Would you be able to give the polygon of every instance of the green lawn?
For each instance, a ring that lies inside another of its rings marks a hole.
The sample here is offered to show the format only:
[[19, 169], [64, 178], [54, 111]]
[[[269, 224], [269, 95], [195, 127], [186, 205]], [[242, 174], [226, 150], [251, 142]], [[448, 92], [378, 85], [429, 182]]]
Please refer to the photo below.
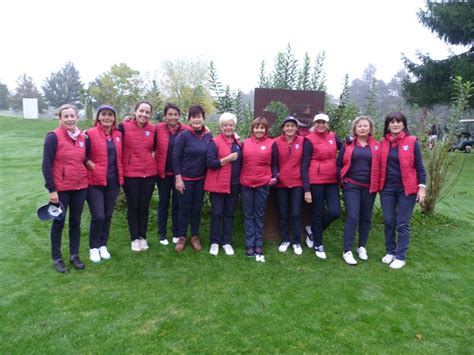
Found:
[[159, 245], [156, 236], [156, 210], [150, 213], [150, 251], [135, 254], [131, 252], [124, 212], [114, 214], [110, 244], [112, 260], [95, 265], [88, 261], [88, 209], [84, 210], [81, 255], [86, 263], [86, 271], [73, 270], [65, 275], [55, 272], [50, 261], [49, 224], [36, 219], [35, 209], [48, 199], [41, 173], [42, 144], [46, 132], [56, 127], [57, 121], [32, 121], [0, 117], [0, 199], [1, 203], [0, 274], [2, 282], [0, 292], [0, 353], [162, 353], [166, 352], [209, 353], [236, 352], [285, 353], [472, 353], [474, 345], [474, 261], [474, 225], [472, 217], [474, 154], [467, 156], [464, 171], [450, 195], [437, 208], [437, 214], [429, 218], [416, 212], [412, 226], [412, 240], [406, 268], [392, 271], [378, 260], [384, 253], [383, 226], [380, 212], [376, 213], [368, 246], [369, 260], [351, 268], [342, 261], [342, 221], [336, 222], [326, 234], [327, 261], [318, 261], [306, 247], [302, 257], [279, 253], [275, 242], [265, 243], [266, 264], [261, 264], [244, 256], [241, 213], [237, 217], [235, 239], [236, 255], [212, 257], [208, 253], [208, 217], [205, 211], [202, 232], [205, 250], [198, 254], [188, 248], [178, 256], [172, 248]]

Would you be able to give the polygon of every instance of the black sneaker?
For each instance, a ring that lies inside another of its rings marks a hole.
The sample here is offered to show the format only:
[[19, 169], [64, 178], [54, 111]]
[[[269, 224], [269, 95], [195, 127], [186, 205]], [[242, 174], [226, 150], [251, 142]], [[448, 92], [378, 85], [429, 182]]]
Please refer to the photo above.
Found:
[[70, 262], [75, 268], [79, 270], [83, 270], [85, 267], [85, 266], [80, 259], [78, 255], [75, 255], [70, 257]]
[[65, 273], [69, 272], [69, 270], [62, 259], [59, 259], [54, 261], [54, 268], [55, 268], [57, 272], [61, 273]]
[[246, 256], [250, 257], [254, 257], [255, 256], [255, 252], [253, 247], [247, 247], [246, 250]]

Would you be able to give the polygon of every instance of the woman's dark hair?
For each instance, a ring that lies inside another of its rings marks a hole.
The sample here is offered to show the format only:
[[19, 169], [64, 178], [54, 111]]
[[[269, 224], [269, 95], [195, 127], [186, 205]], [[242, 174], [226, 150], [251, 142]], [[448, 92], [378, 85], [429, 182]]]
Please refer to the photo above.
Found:
[[261, 125], [265, 127], [265, 134], [268, 134], [268, 122], [266, 118], [262, 117], [257, 117], [252, 121], [251, 126], [252, 133], [255, 126]]
[[188, 120], [192, 117], [201, 114], [204, 120], [205, 118], [205, 112], [203, 108], [199, 105], [194, 105], [190, 107], [188, 111]]
[[138, 102], [135, 106], [134, 111], [138, 110], [139, 106], [142, 104], [146, 104], [150, 106], [150, 112], [154, 111], [153, 110], [153, 107], [151, 103], [150, 102], [145, 100], [142, 100]]
[[166, 103], [165, 107], [164, 108], [164, 115], [166, 116], [167, 113], [169, 109], [173, 109], [177, 111], [179, 114], [180, 116], [181, 114], [181, 112], [178, 106], [172, 103]]
[[390, 132], [389, 127], [389, 123], [394, 120], [398, 122], [402, 122], [404, 125], [404, 131], [406, 135], [409, 135], [407, 120], [406, 116], [403, 113], [399, 112], [391, 112], [386, 116], [384, 124], [383, 136], [384, 136]]

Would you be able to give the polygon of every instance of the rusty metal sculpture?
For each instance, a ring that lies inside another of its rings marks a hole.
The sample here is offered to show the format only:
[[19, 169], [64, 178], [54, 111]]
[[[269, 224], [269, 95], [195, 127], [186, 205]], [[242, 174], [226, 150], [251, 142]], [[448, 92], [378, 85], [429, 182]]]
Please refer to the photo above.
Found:
[[[266, 118], [271, 126], [276, 122], [276, 115], [272, 112], [265, 110], [271, 102], [279, 102], [286, 106], [290, 115], [298, 119], [301, 123], [303, 127], [310, 128], [312, 125], [312, 119], [317, 113], [324, 112], [324, 103], [325, 93], [320, 91], [310, 91], [296, 90], [276, 89], [256, 88], [254, 96], [254, 117], [262, 116]], [[280, 236], [278, 226], [278, 213], [276, 207], [276, 197], [274, 191], [271, 191], [268, 201], [265, 216], [265, 233], [264, 238], [267, 240], [279, 240]], [[302, 220], [303, 225], [310, 222], [311, 212], [309, 206], [304, 202]]]

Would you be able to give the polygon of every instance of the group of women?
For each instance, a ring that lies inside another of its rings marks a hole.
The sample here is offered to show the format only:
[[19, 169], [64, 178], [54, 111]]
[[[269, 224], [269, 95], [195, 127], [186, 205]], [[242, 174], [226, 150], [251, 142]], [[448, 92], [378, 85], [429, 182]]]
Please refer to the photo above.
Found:
[[[168, 246], [168, 213], [171, 199], [172, 240], [178, 253], [186, 247], [189, 225], [191, 247], [201, 252], [200, 227], [201, 210], [205, 191], [209, 192], [211, 205], [210, 254], [217, 256], [221, 247], [226, 255], [234, 255], [232, 244], [234, 214], [239, 195], [242, 199], [246, 255], [264, 262], [263, 247], [264, 220], [267, 201], [271, 186], [276, 190], [279, 224], [282, 241], [278, 251], [286, 252], [291, 245], [296, 255], [301, 255], [301, 215], [303, 200], [312, 205], [311, 229], [312, 239], [307, 241], [318, 258], [326, 259], [322, 233], [341, 213], [338, 188], [342, 186], [347, 215], [344, 231], [343, 259], [350, 265], [357, 265], [352, 249], [357, 229], [359, 233], [358, 254], [360, 260], [368, 260], [366, 246], [371, 224], [372, 210], [376, 193], [380, 192], [385, 224], [386, 254], [381, 260], [395, 270], [404, 266], [410, 237], [409, 222], [416, 201], [424, 201], [426, 175], [416, 137], [409, 135], [405, 116], [398, 112], [390, 113], [385, 120], [384, 137], [380, 143], [373, 138], [373, 122], [367, 115], [356, 118], [352, 124], [351, 139], [343, 143], [329, 129], [329, 117], [324, 114], [315, 115], [313, 130], [299, 133], [299, 121], [292, 117], [286, 118], [281, 126], [281, 136], [274, 138], [268, 136], [269, 125], [265, 118], [259, 116], [251, 124], [251, 136], [242, 142], [235, 132], [237, 121], [235, 114], [225, 113], [219, 117], [220, 133], [214, 137], [205, 125], [205, 111], [197, 104], [189, 109], [187, 125], [180, 122], [181, 111], [176, 105], [167, 104], [164, 109], [164, 121], [155, 125], [149, 122], [153, 108], [149, 102], [141, 101], [135, 107], [135, 115], [118, 124], [116, 111], [112, 106], [104, 105], [97, 110], [95, 126], [82, 132], [77, 128], [78, 114], [74, 105], [63, 105], [59, 110], [60, 126], [45, 137], [43, 171], [51, 203], [60, 204], [69, 212], [70, 263], [79, 270], [85, 267], [79, 257], [80, 224], [83, 207], [86, 200], [91, 214], [89, 238], [90, 247], [89, 258], [94, 263], [112, 257], [107, 247], [113, 210], [121, 185], [127, 198], [127, 218], [132, 250], [138, 252], [148, 249], [147, 235], [149, 206], [156, 182], [159, 196], [157, 226], [160, 243]], [[61, 236], [65, 221], [59, 218], [54, 220], [51, 229], [51, 250], [54, 267], [59, 272], [68, 272], [61, 253]]]

